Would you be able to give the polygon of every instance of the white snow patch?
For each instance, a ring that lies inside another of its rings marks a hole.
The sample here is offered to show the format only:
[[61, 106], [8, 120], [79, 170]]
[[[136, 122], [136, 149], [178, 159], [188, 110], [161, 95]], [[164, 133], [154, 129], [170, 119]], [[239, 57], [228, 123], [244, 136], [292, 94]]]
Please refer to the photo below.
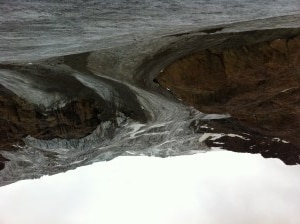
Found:
[[214, 133], [204, 133], [199, 139], [199, 141], [200, 143], [204, 141], [209, 138], [211, 139], [209, 140], [215, 140], [220, 138], [224, 136], [224, 134]]
[[221, 147], [212, 147], [209, 149], [216, 151], [223, 151], [225, 150]]
[[200, 126], [202, 128], [207, 128], [208, 129], [209, 128], [207, 124]]
[[19, 145], [20, 144], [13, 144], [12, 146], [15, 148], [24, 149], [24, 147]]
[[251, 140], [248, 138], [246, 138], [240, 135], [232, 134], [227, 134], [227, 136], [232, 137], [236, 137], [246, 140]]
[[[137, 137], [142, 136], [147, 136], [162, 135], [171, 133], [168, 131], [159, 132], [155, 133], [142, 133], [145, 131], [140, 131], [134, 134], [134, 136], [135, 138], [137, 134], [141, 134]], [[132, 138], [134, 137], [129, 137]]]
[[163, 123], [159, 123], [149, 126], [149, 128], [157, 128], [162, 127], [166, 125], [172, 123], [170, 122], [161, 122]]
[[283, 93], [288, 91], [292, 89], [297, 89], [299, 87], [293, 87], [280, 91]]
[[243, 134], [251, 136], [251, 134], [243, 132]]
[[229, 118], [232, 117], [228, 114], [206, 114], [202, 119], [202, 120], [206, 120], [219, 119]]
[[216, 140], [224, 136], [235, 137], [236, 137], [246, 140], [251, 140], [240, 135], [232, 134], [216, 133], [204, 133], [199, 139], [199, 141], [200, 143], [204, 141], [209, 138], [213, 141], [214, 140]]
[[72, 165], [77, 164], [83, 162], [86, 158], [85, 159], [77, 161], [75, 161], [69, 164]]
[[214, 128], [207, 127], [209, 126], [206, 124], [199, 127], [212, 130], [214, 130]]
[[144, 124], [134, 123], [128, 126], [128, 127], [132, 129], [132, 131], [127, 134], [129, 134], [131, 138], [135, 137], [136, 134], [139, 133], [138, 130], [141, 130], [139, 129], [145, 126]]
[[127, 151], [125, 152], [131, 155], [136, 155], [136, 153], [131, 151]]
[[273, 138], [272, 141], [280, 142], [285, 143], [286, 143], [286, 144], [291, 142], [287, 141], [281, 139], [277, 137], [275, 138]]

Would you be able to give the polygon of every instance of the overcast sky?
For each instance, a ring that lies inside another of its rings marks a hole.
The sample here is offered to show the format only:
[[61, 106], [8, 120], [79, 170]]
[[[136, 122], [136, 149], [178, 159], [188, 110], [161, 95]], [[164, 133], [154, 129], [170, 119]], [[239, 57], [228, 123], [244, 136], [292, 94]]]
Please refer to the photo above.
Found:
[[182, 156], [163, 159], [151, 157], [120, 157], [108, 162], [102, 162], [50, 177], [46, 176], [38, 180], [30, 180], [22, 181], [0, 188], [0, 224], [7, 224], [92, 224], [96, 223], [115, 224], [119, 223], [142, 224], [217, 224], [278, 223], [300, 223], [300, 166], [287, 166], [277, 159], [264, 159], [258, 155], [242, 154], [224, 151], [216, 151], [189, 156]]

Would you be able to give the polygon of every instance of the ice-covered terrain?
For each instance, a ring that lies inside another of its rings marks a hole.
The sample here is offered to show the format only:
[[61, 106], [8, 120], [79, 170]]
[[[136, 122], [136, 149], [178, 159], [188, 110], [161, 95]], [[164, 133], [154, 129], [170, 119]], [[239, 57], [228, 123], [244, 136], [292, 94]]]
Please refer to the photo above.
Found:
[[265, 0], [249, 1], [204, 1], [187, 0], [183, 1], [132, 1], [128, 0], [100, 1], [68, 1], [64, 3], [57, 1], [38, 1], [24, 1], [2, 2], [0, 12], [0, 83], [3, 87], [40, 110], [45, 114], [63, 108], [69, 103], [81, 97], [99, 98], [113, 119], [103, 120], [93, 132], [81, 138], [54, 138], [40, 139], [29, 135], [24, 138], [25, 145], [14, 144], [14, 150], [0, 149], [1, 155], [8, 160], [0, 173], [0, 185], [5, 185], [21, 179], [36, 178], [46, 174], [53, 174], [103, 160], [110, 160], [121, 155], [145, 155], [162, 157], [196, 153], [211, 150], [203, 141], [207, 136], [198, 133], [191, 127], [191, 123], [200, 120], [221, 119], [231, 117], [227, 114], [205, 114], [185, 105], [168, 91], [153, 81], [159, 72], [176, 59], [200, 49], [216, 46], [231, 46], [236, 43], [229, 42], [241, 36], [244, 42], [253, 42], [289, 36], [299, 32], [300, 6], [298, 0], [276, 0], [271, 3]]

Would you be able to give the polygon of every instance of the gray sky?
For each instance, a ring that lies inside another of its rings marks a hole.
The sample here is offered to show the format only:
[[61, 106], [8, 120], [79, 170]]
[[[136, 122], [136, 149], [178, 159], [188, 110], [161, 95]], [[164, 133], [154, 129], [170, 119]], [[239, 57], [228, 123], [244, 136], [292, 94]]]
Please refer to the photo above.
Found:
[[264, 159], [258, 155], [243, 154], [224, 151], [215, 151], [189, 156], [182, 156], [163, 159], [151, 157], [120, 157], [108, 162], [101, 162], [49, 177], [45, 176], [38, 180], [30, 180], [22, 181], [0, 188], [0, 224], [54, 224], [91, 224], [96, 223], [115, 224], [120, 223], [141, 224], [179, 224], [220, 223], [225, 224], [244, 223], [285, 223], [300, 223], [300, 166], [287, 166], [277, 159]]

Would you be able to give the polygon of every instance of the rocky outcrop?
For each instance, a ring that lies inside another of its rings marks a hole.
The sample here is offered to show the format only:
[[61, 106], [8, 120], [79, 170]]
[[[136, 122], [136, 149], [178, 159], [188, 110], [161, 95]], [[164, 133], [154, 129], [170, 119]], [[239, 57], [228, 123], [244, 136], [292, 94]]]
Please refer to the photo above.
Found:
[[198, 120], [191, 123], [190, 126], [195, 132], [203, 134], [199, 140], [200, 144], [204, 143], [208, 146], [212, 148], [218, 148], [227, 149], [231, 151], [237, 152], [256, 153], [260, 153], [263, 157], [268, 158], [278, 158], [282, 160], [285, 164], [289, 165], [293, 165], [300, 164], [299, 151], [299, 147], [292, 143], [274, 136], [268, 136], [264, 135], [259, 132], [251, 130], [247, 125], [242, 123], [238, 120], [234, 118], [227, 118], [225, 119]]
[[156, 80], [164, 87], [169, 89], [176, 97], [204, 112], [228, 113], [252, 130], [267, 136], [279, 137], [291, 142], [295, 147], [299, 149], [300, 143], [300, 36], [290, 38], [279, 39], [248, 45], [239, 46], [232, 48], [215, 48], [207, 49], [191, 55], [181, 58], [170, 65], [162, 72], [158, 76]]
[[[0, 150], [11, 150], [17, 145], [24, 145], [23, 139], [29, 135], [38, 139], [53, 139], [57, 138], [66, 139], [77, 139], [82, 138], [92, 133], [102, 122], [109, 121], [116, 122], [117, 116], [121, 115], [145, 122], [145, 115], [135, 96], [129, 88], [114, 81], [95, 76], [86, 67], [88, 54], [80, 54], [61, 57], [59, 57], [27, 64], [0, 64], [1, 73], [0, 88]], [[94, 82], [98, 85], [93, 86]]]
[[0, 113], [0, 134], [1, 138], [0, 147], [1, 150], [8, 150], [13, 148], [13, 145], [24, 145], [22, 139], [28, 135], [41, 139], [64, 138], [81, 138], [91, 133], [99, 124], [104, 111], [104, 105], [93, 99], [84, 99], [84, 98], [75, 100], [69, 103], [62, 108], [55, 109], [50, 111], [44, 111], [34, 105], [27, 102], [2, 86], [0, 86], [0, 106], [1, 104]]

